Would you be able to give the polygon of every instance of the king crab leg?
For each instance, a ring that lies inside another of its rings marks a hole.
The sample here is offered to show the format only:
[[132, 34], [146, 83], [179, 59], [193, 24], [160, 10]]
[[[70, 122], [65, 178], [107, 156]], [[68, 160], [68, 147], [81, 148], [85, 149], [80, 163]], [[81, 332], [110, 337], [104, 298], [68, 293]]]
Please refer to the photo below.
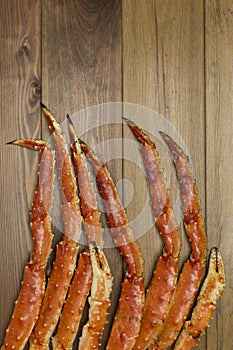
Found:
[[30, 349], [48, 349], [50, 339], [56, 327], [75, 268], [79, 246], [78, 242], [82, 231], [82, 218], [79, 209], [79, 200], [77, 194], [77, 190], [76, 181], [73, 172], [71, 160], [67, 150], [66, 143], [61, 131], [60, 126], [51, 113], [43, 104], [42, 107], [43, 111], [49, 123], [49, 127], [53, 134], [55, 142], [57, 167], [58, 171], [58, 177], [60, 184], [61, 210], [64, 227], [64, 234], [61, 241], [57, 244], [56, 257], [48, 283], [38, 319], [32, 334], [30, 341]]
[[[72, 349], [72, 345], [75, 340], [86, 299], [91, 287], [92, 279], [92, 273], [91, 262], [89, 252], [86, 250], [80, 254], [80, 255], [76, 272], [68, 293], [66, 301], [60, 319], [57, 333], [53, 339], [53, 349]], [[97, 245], [102, 246], [102, 237], [103, 231], [100, 222], [100, 213], [97, 209], [97, 203], [95, 193], [94, 193], [89, 173], [87, 168], [85, 156], [82, 153], [76, 136], [75, 131], [70, 119], [68, 117], [71, 140], [72, 159], [79, 191], [81, 213], [83, 217], [84, 226], [88, 241], [88, 243], [95, 241]], [[84, 344], [87, 340], [83, 335], [82, 341]], [[85, 335], [86, 337], [90, 336], [86, 330]], [[90, 319], [89, 320], [90, 323], [95, 322]], [[100, 255], [104, 255], [102, 251]], [[91, 312], [90, 316], [94, 314]]]
[[221, 296], [225, 287], [225, 280], [224, 267], [221, 255], [217, 248], [212, 248], [210, 256], [208, 272], [201, 289], [197, 301], [197, 303], [192, 313], [190, 320], [185, 322], [184, 326], [174, 346], [174, 350], [189, 350], [196, 346], [198, 342], [200, 336], [204, 334], [204, 330], [209, 324], [214, 311], [216, 308], [218, 300]]
[[165, 133], [161, 133], [173, 155], [178, 178], [180, 183], [181, 193], [183, 205], [184, 218], [183, 219], [186, 232], [192, 248], [192, 252], [188, 260], [183, 267], [176, 287], [168, 314], [164, 322], [155, 344], [151, 349], [158, 350], [165, 349], [175, 341], [184, 323], [196, 297], [205, 268], [206, 263], [207, 245], [207, 240], [204, 225], [204, 221], [200, 212], [200, 205], [195, 184], [189, 164], [188, 159], [181, 148]]
[[70, 118], [68, 117], [70, 135], [71, 139], [71, 143], [72, 159], [73, 163], [78, 186], [81, 210], [85, 232], [87, 236], [88, 243], [92, 242], [96, 242], [97, 245], [102, 246], [103, 244], [103, 229], [100, 220], [101, 213], [99, 211], [97, 207], [97, 202], [96, 195], [94, 192], [89, 172], [87, 167], [85, 154], [83, 154], [77, 138], [73, 124]]
[[105, 206], [109, 224], [115, 243], [127, 264], [127, 268], [125, 278], [122, 284], [122, 290], [115, 317], [106, 349], [118, 349], [128, 350], [133, 349], [134, 344], [139, 331], [144, 301], [144, 288], [143, 265], [141, 254], [138, 246], [134, 239], [132, 231], [128, 226], [126, 215], [111, 177], [107, 169], [85, 143], [80, 140], [80, 145], [82, 150], [90, 161], [93, 167], [98, 187]]
[[45, 288], [45, 277], [47, 261], [51, 250], [52, 239], [51, 220], [49, 214], [52, 204], [52, 194], [54, 175], [54, 152], [49, 149], [49, 145], [43, 141], [29, 140], [17, 140], [10, 143], [40, 151], [40, 162], [37, 182], [32, 210], [30, 214], [30, 224], [34, 245], [34, 249], [30, 256], [30, 260], [26, 265], [23, 278], [22, 285], [13, 313], [10, 323], [6, 332], [4, 343], [0, 350], [15, 349], [20, 350], [24, 348], [38, 317]]
[[98, 349], [100, 344], [100, 340], [104, 327], [107, 322], [108, 309], [110, 305], [110, 296], [112, 289], [112, 278], [107, 260], [101, 248], [93, 243], [88, 244], [90, 248], [91, 266], [92, 264], [93, 277], [91, 289], [91, 295], [88, 300], [90, 306], [89, 313], [89, 319], [82, 331], [82, 335], [79, 342], [79, 350], [94, 349]]
[[178, 226], [175, 221], [173, 211], [170, 205], [170, 198], [165, 182], [163, 172], [155, 145], [132, 121], [124, 118], [137, 140], [142, 145], [141, 149], [147, 174], [148, 181], [151, 197], [153, 213], [155, 218], [155, 222], [158, 229], [164, 242], [164, 246], [162, 254], [159, 258], [153, 276], [146, 294], [146, 298], [140, 331], [134, 347], [134, 349], [146, 349], [157, 335], [166, 316], [175, 287], [178, 274], [180, 246], [180, 231]]

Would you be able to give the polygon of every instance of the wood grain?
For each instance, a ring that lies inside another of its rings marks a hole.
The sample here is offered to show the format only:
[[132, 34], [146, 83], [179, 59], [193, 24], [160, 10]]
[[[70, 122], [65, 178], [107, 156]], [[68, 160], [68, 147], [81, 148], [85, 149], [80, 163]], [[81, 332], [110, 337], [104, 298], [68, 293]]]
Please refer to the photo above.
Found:
[[[148, 0], [73, 0], [69, 1], [47, 0], [2, 0], [0, 18], [1, 48], [0, 53], [1, 93], [0, 163], [1, 167], [0, 190], [1, 241], [0, 292], [0, 340], [1, 344], [19, 290], [24, 266], [29, 256], [32, 246], [29, 224], [29, 214], [36, 178], [38, 155], [27, 150], [5, 145], [7, 141], [18, 138], [28, 137], [49, 139], [48, 126], [40, 112], [39, 101], [41, 97], [62, 123], [68, 113], [74, 118], [78, 133], [107, 163], [124, 201], [129, 219], [132, 224], [142, 211], [148, 199], [148, 191], [138, 146], [128, 128], [120, 122], [122, 114], [138, 121], [156, 142], [178, 220], [179, 218], [179, 190], [170, 154], [158, 136], [158, 129], [171, 131], [186, 148], [191, 160], [207, 228], [209, 248], [215, 245], [221, 249], [226, 268], [227, 287], [206, 335], [201, 340], [197, 348], [203, 350], [223, 350], [232, 348], [233, 309], [231, 300], [233, 284], [233, 278], [230, 270], [233, 263], [232, 254], [233, 161], [232, 157], [233, 141], [232, 106], [233, 70], [233, 11], [232, 2], [228, 0]], [[141, 229], [138, 238], [145, 261], [145, 284], [148, 285], [157, 258], [161, 251], [162, 243], [155, 228], [147, 229], [146, 222], [152, 222], [151, 211], [148, 207], [145, 215], [136, 229]], [[106, 250], [114, 277], [114, 300], [110, 313], [111, 321], [119, 292], [124, 267], [117, 251], [110, 248]], [[182, 262], [189, 255], [189, 246], [183, 231]], [[111, 322], [105, 332], [101, 350], [105, 348]], [[115, 143], [117, 137], [120, 141]]]
[[[166, 125], [165, 118], [173, 125], [182, 138], [190, 153], [194, 168], [194, 172], [197, 176], [199, 192], [203, 204], [205, 203], [204, 198], [205, 169], [204, 160], [205, 143], [204, 136], [204, 49], [204, 26], [203, 9], [201, 2], [183, 1], [161, 1], [147, 2], [147, 6], [143, 1], [138, 1], [135, 8], [135, 1], [125, 1], [123, 9], [123, 61], [124, 101], [142, 105], [154, 109], [156, 115], [161, 114], [161, 120], [158, 126], [162, 129]], [[162, 145], [160, 140], [156, 140], [164, 169], [165, 175], [169, 178], [170, 167], [171, 159]], [[148, 241], [154, 241], [154, 253], [150, 250], [149, 257], [157, 257], [162, 247], [155, 248], [158, 244], [156, 232], [149, 235], [142, 244], [147, 256], [148, 249], [153, 249], [153, 244], [146, 248]], [[146, 189], [142, 187], [143, 180], [139, 175], [135, 185], [139, 193], [145, 194]], [[135, 169], [130, 166], [125, 165], [125, 172], [135, 173]], [[138, 118], [143, 128], [143, 121], [145, 125], [147, 116], [142, 115]], [[194, 117], [199, 129], [197, 133], [193, 133]], [[147, 262], [145, 262], [151, 272], [152, 262]], [[125, 136], [129, 137], [129, 133], [125, 129]]]
[[[165, 117], [181, 137], [189, 153], [197, 183], [198, 190], [202, 205], [202, 211], [205, 215], [205, 117], [204, 42], [204, 10], [202, 1], [151, 1], [147, 2], [141, 1], [123, 1], [123, 96], [124, 102], [131, 102], [155, 109], [154, 122], [162, 131], [166, 126]], [[145, 261], [145, 271], [146, 285], [148, 285], [157, 258], [161, 251], [161, 242], [159, 242], [158, 232], [152, 228], [149, 232], [145, 232], [144, 236], [139, 240]], [[172, 203], [176, 206], [177, 187], [173, 185], [176, 180], [172, 170], [169, 165], [172, 161], [166, 150], [154, 133], [155, 128], [152, 122], [150, 130], [147, 120], [149, 115], [136, 116], [136, 120], [150, 132], [157, 145], [167, 180], [171, 179], [171, 183], [167, 185], [171, 188]], [[124, 176], [132, 179], [136, 193], [137, 207], [141, 207], [145, 200], [147, 189], [143, 174], [137, 170], [137, 165], [124, 162]], [[182, 262], [187, 258], [190, 249], [184, 233], [182, 233]], [[136, 214], [133, 205], [126, 210], [130, 218]], [[206, 349], [206, 339], [202, 338], [199, 348]], [[124, 138], [130, 137], [129, 132], [125, 129]], [[159, 112], [161, 116], [159, 123], [156, 118]], [[139, 152], [138, 147], [135, 146], [134, 152]], [[168, 127], [167, 132], [172, 132], [172, 128]], [[136, 112], [140, 109], [136, 108]]]
[[[103, 0], [94, 1], [88, 0], [63, 2], [65, 1], [42, 1], [42, 99], [62, 123], [66, 117], [66, 113], [75, 116], [73, 120], [76, 126], [78, 136], [83, 138], [92, 147], [97, 147], [107, 140], [122, 137], [121, 114], [110, 115], [114, 112], [114, 105], [104, 106], [100, 104], [108, 102], [118, 102], [122, 100], [121, 74], [121, 2], [117, 0]], [[106, 334], [102, 341], [101, 349], [105, 347], [114, 311], [119, 294], [123, 271], [122, 259], [116, 249], [107, 249], [106, 253], [109, 258], [109, 262], [114, 277], [113, 300], [115, 300], [111, 305], [109, 318], [110, 322], [106, 329]], [[100, 147], [101, 156], [109, 160], [108, 165], [115, 182], [122, 178], [122, 167], [121, 162], [111, 156], [111, 148]], [[48, 137], [47, 125], [43, 120], [43, 138]], [[105, 114], [109, 115], [105, 119], [105, 126], [102, 119]], [[113, 129], [111, 122], [118, 123]], [[91, 120], [94, 125], [89, 125]], [[82, 109], [83, 113], [79, 113]]]
[[1, 282], [0, 291], [0, 338], [2, 342], [14, 305], [14, 301], [18, 294], [24, 266], [27, 260], [32, 247], [32, 243], [29, 225], [29, 211], [34, 192], [35, 176], [37, 170], [38, 154], [11, 146], [6, 146], [6, 142], [17, 138], [32, 137], [38, 137], [40, 130], [40, 114], [38, 101], [40, 96], [40, 1], [18, 1], [12, 2], [2, 1], [0, 17], [1, 47], [0, 54], [1, 80], [0, 86], [1, 98], [1, 126], [0, 130], [1, 154], [1, 185], [0, 189], [1, 203], [0, 207], [1, 225], [1, 255], [0, 278]]
[[[144, 106], [156, 110], [158, 109], [158, 90], [157, 73], [158, 67], [157, 62], [155, 5], [154, 1], [147, 2], [141, 1], [122, 1], [123, 55], [123, 94], [124, 108], [123, 113], [128, 119], [138, 117], [142, 124], [147, 115], [136, 115], [142, 110], [138, 109], [138, 105]], [[153, 224], [152, 212], [148, 209], [143, 217], [143, 222], [139, 223], [133, 224], [143, 211], [146, 205], [148, 194], [147, 184], [145, 180], [144, 169], [140, 161], [140, 157], [139, 148], [136, 142], [131, 145], [132, 149], [127, 151], [128, 140], [134, 140], [132, 135], [127, 126], [124, 126], [124, 145], [125, 153], [129, 153], [129, 161], [124, 160], [124, 178], [131, 182], [133, 189], [133, 196], [131, 201], [127, 207], [127, 213], [132, 226], [136, 235], [140, 237], [139, 242], [144, 256], [145, 286], [147, 286], [151, 277], [151, 273], [154, 268], [158, 255], [161, 250], [161, 243], [160, 238]], [[145, 232], [143, 225], [152, 221], [152, 224], [149, 232]], [[137, 227], [140, 223], [141, 232], [137, 232]], [[135, 116], [132, 112], [135, 108]], [[138, 155], [133, 158], [133, 154]], [[127, 105], [131, 103], [134, 105]]]
[[232, 290], [233, 284], [231, 271], [233, 242], [232, 237], [233, 184], [232, 180], [233, 168], [233, 126], [232, 122], [233, 108], [232, 98], [233, 92], [233, 45], [232, 41], [233, 29], [233, 5], [231, 1], [206, 1], [206, 41], [206, 114], [206, 164], [207, 180], [206, 184], [207, 222], [207, 227], [210, 246], [217, 245], [221, 251], [225, 265], [226, 281], [226, 290], [218, 307], [207, 333], [207, 348], [215, 350], [220, 349], [232, 349], [232, 335], [230, 331], [233, 325], [232, 310]]

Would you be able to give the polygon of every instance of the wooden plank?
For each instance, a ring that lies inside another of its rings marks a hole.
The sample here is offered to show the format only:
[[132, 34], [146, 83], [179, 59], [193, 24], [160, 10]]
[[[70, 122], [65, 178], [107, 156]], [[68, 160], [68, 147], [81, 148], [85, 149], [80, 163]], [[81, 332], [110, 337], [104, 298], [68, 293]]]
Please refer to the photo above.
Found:
[[14, 305], [14, 301], [18, 294], [24, 266], [29, 256], [32, 246], [31, 236], [29, 226], [29, 211], [33, 196], [38, 158], [36, 153], [11, 146], [6, 146], [6, 142], [17, 138], [34, 137], [40, 137], [40, 109], [38, 101], [40, 96], [40, 1], [1, 1], [0, 25], [1, 39], [0, 62], [1, 80], [0, 85], [1, 101], [0, 138], [1, 146], [0, 153], [1, 170], [0, 189], [1, 203], [0, 207], [1, 225], [1, 238], [0, 253], [1, 257], [0, 276], [0, 343], [3, 342], [6, 328], [9, 322]]
[[[30, 204], [33, 197], [38, 157], [35, 153], [5, 145], [7, 141], [20, 137], [49, 137], [45, 120], [41, 131], [40, 109], [38, 101], [40, 97], [41, 57], [42, 52], [42, 99], [62, 122], [67, 112], [74, 116], [80, 135], [108, 161], [114, 180], [124, 187], [127, 213], [132, 224], [144, 207], [149, 196], [138, 149], [128, 129], [124, 127], [124, 166], [116, 157], [122, 157], [121, 150], [114, 153], [116, 136], [122, 143], [121, 104], [102, 105], [102, 103], [123, 100], [125, 115], [136, 119], [157, 142], [168, 185], [171, 189], [173, 205], [177, 207], [177, 192], [176, 181], [169, 153], [158, 138], [156, 128], [166, 128], [180, 136], [190, 155], [205, 216], [208, 234], [209, 246], [216, 245], [220, 247], [226, 265], [227, 287], [207, 334], [200, 342], [199, 349], [230, 349], [232, 344], [231, 330], [233, 325], [231, 302], [232, 280], [230, 270], [232, 263], [231, 213], [233, 188], [231, 178], [232, 170], [232, 125], [230, 117], [232, 113], [232, 16], [233, 10], [231, 1], [199, 0], [195, 1], [123, 0], [122, 7], [120, 1], [42, 1], [42, 45], [41, 49], [41, 1], [2, 1], [0, 19], [1, 45], [0, 58], [1, 80], [0, 88], [1, 98], [1, 114], [0, 143], [1, 178], [0, 193], [1, 199], [0, 212], [2, 220], [2, 244], [0, 248], [2, 259], [0, 270], [0, 337], [1, 343], [12, 312], [13, 304], [19, 290], [24, 265], [32, 248], [31, 236], [28, 224]], [[145, 277], [148, 284], [156, 259], [161, 251], [162, 244], [155, 229], [145, 230], [139, 240], [145, 260]], [[117, 300], [123, 268], [117, 252], [109, 248], [107, 252], [116, 282], [113, 298]], [[182, 261], [187, 257], [189, 249], [183, 232]], [[149, 209], [141, 222], [152, 220]], [[110, 325], [106, 331], [102, 349], [106, 343]], [[110, 140], [105, 149], [102, 141]], [[121, 14], [123, 34], [121, 42]], [[206, 35], [204, 39], [204, 19]], [[111, 310], [111, 319], [115, 304]]]
[[[155, 13], [155, 5], [153, 1], [148, 2], [142, 1], [122, 1], [123, 59], [123, 88], [124, 116], [132, 120], [137, 116], [141, 122], [146, 116], [137, 114], [145, 112], [140, 106], [144, 106], [156, 110], [158, 109], [157, 70], [156, 30]], [[148, 198], [148, 190], [144, 175], [144, 168], [141, 161], [137, 144], [130, 142], [133, 138], [127, 126], [124, 126], [124, 178], [130, 181], [133, 191], [133, 195], [130, 202], [126, 197], [126, 205], [128, 217], [136, 237], [139, 237], [139, 243], [143, 253], [147, 258], [144, 263], [145, 277], [145, 285], [147, 285], [151, 276], [151, 272], [155, 265], [155, 261], [161, 248], [161, 243], [156, 231], [153, 226], [153, 219], [150, 210], [146, 210]], [[146, 222], [150, 222], [151, 230], [145, 230], [143, 226]], [[149, 240], [154, 243], [148, 245]]]
[[[190, 153], [195, 175], [198, 177], [198, 184], [200, 196], [204, 205], [205, 182], [204, 153], [204, 47], [204, 30], [202, 2], [164, 1], [148, 2], [146, 7], [143, 2], [138, 1], [135, 7], [135, 1], [125, 1], [123, 13], [123, 57], [124, 101], [142, 105], [154, 109], [156, 118], [158, 113], [169, 121], [181, 136]], [[141, 116], [141, 123], [147, 125], [146, 116]], [[166, 122], [159, 127], [164, 127]], [[135, 173], [134, 168], [130, 172]], [[125, 130], [125, 135], [129, 135]]]
[[210, 246], [217, 245], [220, 249], [225, 263], [226, 283], [226, 289], [209, 328], [207, 335], [207, 345], [208, 349], [228, 349], [232, 348], [233, 339], [232, 334], [233, 321], [232, 312], [232, 294], [233, 280], [231, 268], [233, 263], [232, 254], [233, 245], [232, 226], [232, 212], [233, 184], [232, 180], [233, 168], [233, 128], [232, 121], [233, 105], [232, 101], [233, 89], [233, 46], [232, 42], [233, 30], [233, 6], [232, 1], [211, 1], [207, 0], [205, 9], [206, 17], [206, 113], [206, 130], [207, 190], [207, 228], [209, 235], [209, 242]]
[[[171, 158], [163, 144], [156, 129], [165, 130], [176, 137], [187, 148], [192, 164], [193, 171], [197, 180], [197, 185], [202, 205], [202, 212], [205, 213], [205, 111], [204, 88], [204, 14], [203, 1], [133, 1], [123, 1], [123, 97], [124, 103], [131, 102], [133, 106], [124, 105], [124, 113], [135, 121], [150, 134], [157, 144], [168, 185], [171, 189], [171, 193], [173, 206], [177, 209], [177, 187], [173, 169], [171, 165]], [[124, 162], [124, 176], [132, 182], [136, 202], [127, 208], [127, 213], [131, 219], [138, 215], [137, 208], [143, 209], [147, 191], [144, 176], [139, 165], [140, 161], [135, 157], [135, 163]], [[152, 229], [139, 239], [145, 262], [145, 268], [146, 286], [151, 277], [155, 262], [162, 250], [157, 231]], [[182, 238], [182, 262], [186, 259], [189, 253], [189, 249], [184, 232]], [[123, 137], [133, 139], [126, 127]], [[138, 147], [135, 145], [131, 147], [131, 153], [139, 153]], [[205, 338], [201, 340], [200, 349], [206, 349]], [[149, 219], [149, 213], [145, 218], [145, 225]], [[137, 104], [144, 106], [140, 108]]]
[[[105, 105], [104, 103], [121, 101], [122, 97], [121, 74], [121, 1], [117, 0], [79, 1], [61, 1], [45, 0], [42, 7], [42, 64], [42, 99], [62, 123], [66, 118], [66, 112], [71, 115], [76, 126], [78, 135], [84, 139], [91, 147], [96, 149], [101, 158], [106, 161], [116, 183], [122, 178], [122, 169], [121, 160], [117, 160], [114, 156], [112, 140], [122, 137], [121, 112], [121, 105], [109, 104]], [[113, 317], [113, 313], [119, 294], [123, 270], [122, 261], [117, 249], [107, 249], [106, 251], [114, 277], [113, 302], [110, 311], [110, 321]], [[101, 350], [105, 346], [111, 323], [106, 328], [106, 334], [103, 340]], [[49, 137], [46, 124], [43, 120], [43, 138]], [[105, 140], [110, 140], [106, 147], [102, 146]], [[122, 157], [121, 147], [118, 156]]]

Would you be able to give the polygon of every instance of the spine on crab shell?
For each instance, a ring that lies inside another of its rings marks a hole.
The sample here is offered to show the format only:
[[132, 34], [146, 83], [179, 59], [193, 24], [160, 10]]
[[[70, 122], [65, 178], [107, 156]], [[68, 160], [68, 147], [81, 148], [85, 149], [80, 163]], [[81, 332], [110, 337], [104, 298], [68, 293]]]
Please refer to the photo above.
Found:
[[200, 293], [198, 297], [196, 305], [192, 313], [190, 320], [185, 322], [184, 326], [174, 346], [174, 350], [190, 350], [197, 345], [201, 335], [204, 335], [205, 330], [208, 326], [212, 317], [213, 313], [216, 308], [218, 300], [220, 299], [225, 287], [225, 278], [223, 261], [220, 253], [217, 248], [212, 248], [210, 255], [208, 272], [206, 277], [201, 288]]
[[145, 305], [139, 335], [135, 344], [134, 349], [146, 349], [157, 335], [162, 324], [166, 316], [176, 284], [178, 274], [180, 247], [180, 230], [175, 220], [173, 210], [170, 205], [170, 199], [168, 191], [166, 188], [165, 180], [156, 147], [146, 134], [130, 120], [124, 118], [137, 140], [141, 145], [141, 152], [144, 160], [151, 197], [153, 213], [155, 218], [155, 222], [158, 229], [164, 242], [163, 251], [157, 262], [155, 270], [148, 289], [146, 295]]
[[79, 240], [82, 228], [82, 219], [79, 208], [79, 200], [77, 194], [77, 190], [76, 181], [73, 172], [71, 160], [67, 148], [66, 143], [59, 124], [49, 110], [42, 104], [42, 109], [48, 121], [50, 130], [52, 131], [55, 143], [55, 148], [58, 177], [60, 187], [61, 209], [64, 228], [64, 234], [61, 240], [56, 247], [56, 256], [48, 283], [38, 319], [32, 334], [30, 341], [30, 349], [48, 349], [50, 339], [56, 327], [67, 293], [76, 265], [77, 256], [79, 248]]
[[128, 225], [127, 218], [121, 202], [109, 172], [97, 157], [84, 142], [80, 140], [80, 144], [81, 148], [91, 163], [95, 174], [98, 187], [105, 206], [109, 224], [111, 231], [113, 237], [116, 245], [127, 264], [127, 268], [125, 278], [122, 284], [122, 289], [115, 317], [106, 349], [121, 349], [128, 350], [133, 349], [134, 344], [139, 331], [144, 303], [144, 288], [143, 263], [138, 244], [136, 243], [132, 232]]
[[93, 273], [93, 277], [91, 289], [91, 294], [88, 300], [90, 306], [89, 311], [89, 317], [88, 321], [84, 327], [82, 331], [82, 335], [79, 341], [79, 350], [93, 349], [97, 349], [100, 345], [100, 341], [103, 331], [104, 327], [107, 322], [108, 309], [110, 305], [110, 296], [112, 289], [112, 280], [113, 280], [107, 260], [104, 254], [102, 249], [93, 242], [92, 241], [89, 245], [92, 269]]
[[[90, 256], [88, 251], [84, 251], [80, 255], [76, 272], [68, 293], [67, 297], [60, 319], [57, 333], [53, 339], [53, 349], [72, 349], [72, 345], [75, 340], [86, 299], [91, 287], [92, 279], [92, 272]], [[71, 140], [72, 159], [76, 176], [79, 193], [81, 213], [83, 218], [85, 232], [87, 236], [88, 243], [94, 241], [101, 247], [103, 243], [102, 241], [103, 231], [100, 221], [100, 213], [97, 209], [97, 203], [96, 196], [93, 189], [85, 157], [82, 153], [75, 132], [73, 125], [68, 117]], [[89, 323], [93, 324], [95, 320], [89, 319]], [[105, 325], [101, 319], [102, 327]], [[100, 327], [100, 320], [97, 322]], [[90, 312], [90, 316], [94, 315]]]
[[178, 179], [180, 183], [182, 201], [183, 205], [184, 218], [183, 219], [186, 233], [188, 237], [192, 250], [190, 257], [183, 267], [176, 287], [168, 314], [163, 324], [159, 334], [152, 349], [165, 349], [175, 341], [183, 325], [192, 306], [198, 291], [205, 268], [207, 251], [207, 239], [204, 226], [204, 221], [201, 215], [199, 199], [198, 199], [196, 187], [187, 157], [181, 148], [165, 133], [161, 133], [173, 155]]
[[45, 276], [47, 260], [51, 251], [52, 240], [51, 221], [49, 214], [51, 208], [53, 195], [52, 194], [54, 175], [54, 153], [48, 148], [50, 147], [45, 141], [27, 140], [16, 140], [10, 143], [40, 151], [40, 162], [38, 174], [38, 178], [32, 208], [30, 215], [30, 224], [34, 245], [34, 249], [30, 256], [30, 260], [25, 266], [22, 284], [20, 292], [16, 302], [12, 317], [6, 333], [4, 343], [0, 350], [17, 349], [19, 350], [24, 349], [32, 330], [36, 322], [44, 293], [45, 285]]

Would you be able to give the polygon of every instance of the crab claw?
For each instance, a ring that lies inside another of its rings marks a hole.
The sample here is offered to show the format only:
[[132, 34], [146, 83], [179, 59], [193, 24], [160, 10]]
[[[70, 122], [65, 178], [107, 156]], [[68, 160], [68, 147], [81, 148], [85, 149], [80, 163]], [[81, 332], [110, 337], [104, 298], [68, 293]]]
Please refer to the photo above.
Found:
[[91, 289], [91, 295], [88, 300], [90, 305], [89, 314], [89, 320], [83, 329], [79, 344], [79, 350], [92, 349], [96, 349], [100, 346], [100, 341], [104, 327], [107, 322], [107, 311], [110, 305], [110, 296], [112, 289], [112, 282], [113, 280], [108, 263], [103, 251], [95, 242], [90, 242], [89, 247], [93, 277]]
[[187, 350], [191, 349], [196, 346], [200, 336], [204, 334], [204, 330], [208, 327], [214, 311], [216, 309], [217, 303], [223, 292], [225, 287], [225, 278], [223, 261], [220, 253], [218, 249], [214, 247], [211, 251], [207, 276], [205, 279], [203, 284], [190, 320], [185, 322], [183, 329], [178, 338], [175, 345], [174, 350], [180, 350], [184, 349]]

